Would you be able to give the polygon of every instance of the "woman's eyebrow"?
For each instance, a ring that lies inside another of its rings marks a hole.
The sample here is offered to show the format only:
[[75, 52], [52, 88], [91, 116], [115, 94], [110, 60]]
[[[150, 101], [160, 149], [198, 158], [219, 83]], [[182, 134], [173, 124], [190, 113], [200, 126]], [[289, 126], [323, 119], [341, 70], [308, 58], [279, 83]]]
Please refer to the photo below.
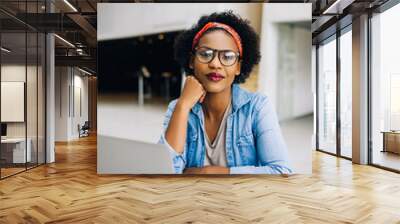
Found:
[[226, 51], [232, 51], [237, 52], [235, 50], [231, 49], [217, 49], [206, 46], [198, 46], [198, 48], [206, 48], [211, 50]]

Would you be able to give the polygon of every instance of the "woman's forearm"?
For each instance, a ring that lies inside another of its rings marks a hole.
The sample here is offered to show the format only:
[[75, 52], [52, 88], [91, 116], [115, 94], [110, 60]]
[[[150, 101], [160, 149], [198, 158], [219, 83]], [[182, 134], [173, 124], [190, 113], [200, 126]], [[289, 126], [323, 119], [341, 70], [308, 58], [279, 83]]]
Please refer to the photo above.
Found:
[[188, 118], [190, 110], [190, 107], [184, 105], [178, 101], [173, 112], [170, 120], [168, 126], [167, 130], [166, 128], [165, 138], [170, 146], [178, 153], [183, 153], [184, 149], [184, 146], [186, 142], [186, 137]]

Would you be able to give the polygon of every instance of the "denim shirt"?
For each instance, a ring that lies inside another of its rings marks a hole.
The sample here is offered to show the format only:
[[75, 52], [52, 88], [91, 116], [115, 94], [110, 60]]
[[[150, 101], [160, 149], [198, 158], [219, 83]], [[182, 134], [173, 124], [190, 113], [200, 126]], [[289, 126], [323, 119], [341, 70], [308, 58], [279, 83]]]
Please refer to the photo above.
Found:
[[[227, 119], [226, 138], [226, 153], [227, 165], [230, 169], [230, 174], [288, 174], [292, 172], [288, 163], [287, 149], [281, 132], [276, 113], [268, 98], [260, 93], [252, 93], [242, 89], [237, 84], [233, 84], [232, 89], [232, 109]], [[165, 133], [176, 104], [177, 99], [171, 101], [168, 107], [163, 125], [164, 130], [159, 141], [160, 144], [165, 144], [167, 149], [170, 153], [173, 161], [175, 173], [182, 173], [185, 168], [196, 167], [203, 167], [205, 156], [205, 142], [204, 117], [201, 104], [197, 103], [191, 110], [188, 117], [188, 123], [185, 146], [182, 154], [176, 152], [168, 143], [165, 138]]]

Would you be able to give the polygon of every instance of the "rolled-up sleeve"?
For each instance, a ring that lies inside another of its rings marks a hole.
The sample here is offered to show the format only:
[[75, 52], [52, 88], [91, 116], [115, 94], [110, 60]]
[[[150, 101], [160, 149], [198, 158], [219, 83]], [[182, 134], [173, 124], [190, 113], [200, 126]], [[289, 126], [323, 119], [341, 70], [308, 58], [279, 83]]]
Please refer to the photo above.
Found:
[[165, 137], [165, 133], [176, 104], [176, 100], [172, 100], [168, 106], [168, 107], [163, 124], [163, 131], [160, 138], [157, 144], [161, 144], [165, 145], [171, 157], [174, 166], [174, 170], [176, 174], [180, 174], [182, 173], [186, 163], [186, 143], [185, 146], [184, 151], [182, 154], [178, 153], [175, 149], [170, 146]]
[[282, 135], [277, 116], [274, 108], [267, 97], [263, 96], [258, 102], [259, 106], [256, 110], [254, 115], [253, 132], [255, 135], [255, 139], [256, 151], [259, 163], [258, 166], [248, 166], [230, 167], [230, 174], [291, 174], [292, 172], [288, 160], [288, 154], [286, 145]]

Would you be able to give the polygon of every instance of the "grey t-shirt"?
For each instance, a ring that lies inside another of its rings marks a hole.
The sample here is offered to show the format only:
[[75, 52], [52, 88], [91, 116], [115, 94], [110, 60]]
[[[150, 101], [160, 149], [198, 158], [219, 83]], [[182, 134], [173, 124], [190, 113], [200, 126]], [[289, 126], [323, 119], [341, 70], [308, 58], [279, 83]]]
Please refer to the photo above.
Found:
[[205, 155], [204, 166], [212, 165], [215, 166], [220, 166], [227, 167], [226, 152], [226, 143], [225, 145], [226, 136], [227, 118], [231, 111], [231, 104], [230, 102], [224, 114], [221, 122], [216, 136], [213, 143], [211, 143], [206, 132], [204, 130], [205, 140]]

